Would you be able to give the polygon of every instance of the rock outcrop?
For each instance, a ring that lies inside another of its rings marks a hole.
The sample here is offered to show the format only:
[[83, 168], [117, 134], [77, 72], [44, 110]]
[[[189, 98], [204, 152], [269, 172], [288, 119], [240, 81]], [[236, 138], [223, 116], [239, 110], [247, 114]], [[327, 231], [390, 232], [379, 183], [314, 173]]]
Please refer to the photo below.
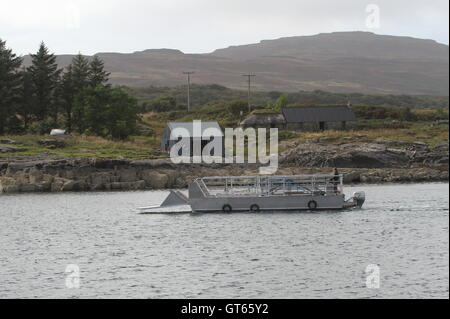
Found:
[[38, 141], [38, 144], [42, 146], [46, 147], [50, 149], [62, 148], [66, 147], [66, 143], [62, 140], [58, 139], [52, 139], [46, 138], [48, 139], [42, 139]]
[[[181, 188], [186, 187], [189, 180], [196, 177], [205, 175], [230, 174], [230, 169], [217, 171], [217, 165], [210, 166], [202, 165], [175, 165], [169, 160], [144, 160], [140, 161], [126, 160], [75, 158], [48, 159], [42, 158], [17, 158], [16, 160], [0, 161], [0, 193], [33, 192], [95, 191], [154, 189]], [[235, 174], [242, 174], [245, 170], [241, 167], [234, 170]]]
[[0, 144], [9, 144], [14, 145], [12, 144], [17, 144], [19, 143], [14, 140], [10, 139], [0, 139]]
[[288, 150], [281, 155], [280, 163], [293, 164], [300, 166], [323, 167], [362, 168], [404, 168], [417, 167], [425, 165], [433, 166], [447, 164], [449, 163], [449, 145], [445, 144], [434, 147], [430, 147], [426, 144], [422, 143], [409, 143], [405, 142], [389, 141], [373, 143], [349, 143], [325, 145], [311, 141], [309, 143], [289, 145]]
[[[185, 188], [190, 180], [199, 177], [232, 175], [237, 176], [258, 174], [259, 165], [255, 164], [185, 164], [175, 165], [168, 159], [143, 160], [84, 158], [50, 158], [47, 154], [30, 157], [8, 157], [0, 160], [0, 193], [37, 192], [102, 191], [113, 191], [152, 189]], [[429, 147], [424, 143], [386, 142], [373, 143], [346, 143], [339, 145], [323, 145], [319, 142], [288, 145], [288, 150], [282, 154], [280, 167], [277, 174], [282, 175], [331, 173], [331, 167], [339, 167], [340, 172], [345, 175], [345, 183], [388, 183], [449, 181], [448, 168], [449, 150], [448, 145]]]
[[17, 147], [12, 145], [0, 144], [0, 153], [12, 153], [21, 152], [25, 150], [25, 149]]

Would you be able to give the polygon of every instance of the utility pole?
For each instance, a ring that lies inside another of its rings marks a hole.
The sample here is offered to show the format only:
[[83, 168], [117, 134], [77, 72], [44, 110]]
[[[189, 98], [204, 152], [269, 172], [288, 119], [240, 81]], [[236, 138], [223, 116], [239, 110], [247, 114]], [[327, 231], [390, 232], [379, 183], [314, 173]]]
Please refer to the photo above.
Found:
[[252, 77], [256, 77], [256, 75], [252, 74], [245, 74], [241, 76], [248, 77], [248, 102], [249, 114], [251, 111], [251, 104], [250, 100], [251, 92], [251, 79]]
[[188, 90], [187, 93], [187, 101], [188, 111], [192, 110], [191, 109], [190, 100], [190, 86], [191, 82], [190, 79], [190, 75], [195, 74], [195, 72], [183, 72], [183, 74], [187, 75]]

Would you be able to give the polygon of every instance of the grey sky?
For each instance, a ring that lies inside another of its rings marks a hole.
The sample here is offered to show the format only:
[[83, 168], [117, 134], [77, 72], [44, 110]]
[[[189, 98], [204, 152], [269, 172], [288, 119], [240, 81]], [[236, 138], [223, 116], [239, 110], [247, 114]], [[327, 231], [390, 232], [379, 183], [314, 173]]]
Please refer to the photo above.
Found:
[[[93, 0], [32, 0], [12, 1], [0, 0], [0, 36], [17, 54], [26, 54], [36, 51], [40, 41], [44, 40], [51, 50], [59, 54], [80, 52], [84, 54], [93, 54], [99, 52], [131, 52], [154, 48], [168, 48], [179, 49], [187, 53], [202, 53], [233, 45], [245, 44], [258, 42], [263, 39], [271, 39], [288, 36], [309, 35], [325, 32], [362, 30], [381, 34], [402, 35], [435, 40], [442, 43], [449, 44], [449, 7], [448, 0], [430, 0], [426, 1], [410, 0], [261, 0]], [[368, 28], [366, 22], [368, 15], [365, 8], [370, 4], [377, 4], [380, 10], [380, 28]]]

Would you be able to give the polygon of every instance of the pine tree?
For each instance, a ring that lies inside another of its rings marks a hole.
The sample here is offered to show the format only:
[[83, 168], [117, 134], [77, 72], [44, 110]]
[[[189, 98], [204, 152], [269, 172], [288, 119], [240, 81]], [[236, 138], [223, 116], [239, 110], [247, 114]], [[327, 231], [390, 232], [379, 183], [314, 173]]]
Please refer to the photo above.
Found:
[[73, 59], [71, 65], [73, 87], [76, 92], [77, 93], [85, 88], [89, 86], [89, 82], [90, 68], [89, 61], [85, 57], [78, 53]]
[[30, 73], [34, 94], [36, 98], [35, 101], [34, 113], [39, 121], [46, 120], [49, 115], [51, 115], [56, 123], [58, 115], [58, 111], [55, 91], [58, 84], [59, 77], [61, 72], [58, 68], [55, 55], [49, 53], [48, 49], [43, 42], [42, 42], [37, 53], [31, 55], [32, 61], [32, 65], [28, 68], [28, 72]]
[[18, 113], [22, 116], [23, 122], [23, 126], [24, 130], [27, 130], [31, 120], [33, 113], [33, 109], [35, 102], [35, 98], [33, 90], [33, 84], [31, 74], [24, 68], [21, 72], [22, 78], [20, 92], [20, 107]]
[[110, 73], [106, 72], [104, 69], [104, 63], [98, 56], [94, 56], [94, 57], [90, 64], [90, 69], [89, 80], [91, 87], [96, 87], [100, 85], [107, 85], [109, 78]]
[[22, 63], [22, 59], [14, 54], [11, 49], [6, 49], [6, 43], [0, 39], [0, 135], [5, 134], [7, 122], [16, 114], [20, 85], [20, 73], [18, 70]]
[[113, 88], [105, 86], [98, 86], [95, 88], [89, 88], [85, 90], [81, 94], [77, 96], [74, 108], [74, 117], [82, 120], [77, 128], [79, 133], [84, 133], [88, 132], [99, 136], [116, 139], [125, 139], [130, 135], [136, 133], [137, 129], [138, 111], [138, 106], [137, 101], [122, 90], [118, 88]]
[[75, 123], [77, 127], [82, 119], [81, 119], [73, 114], [74, 110], [74, 105], [77, 98], [89, 85], [90, 66], [88, 60], [80, 54], [79, 54], [73, 58], [71, 64], [66, 69], [62, 77], [60, 90], [60, 94], [65, 114], [67, 128], [70, 132]]
[[62, 105], [64, 109], [66, 120], [67, 129], [70, 131], [72, 130], [73, 106], [74, 106], [75, 96], [74, 83], [73, 78], [72, 65], [69, 65], [62, 76], [60, 90], [60, 94], [62, 101]]

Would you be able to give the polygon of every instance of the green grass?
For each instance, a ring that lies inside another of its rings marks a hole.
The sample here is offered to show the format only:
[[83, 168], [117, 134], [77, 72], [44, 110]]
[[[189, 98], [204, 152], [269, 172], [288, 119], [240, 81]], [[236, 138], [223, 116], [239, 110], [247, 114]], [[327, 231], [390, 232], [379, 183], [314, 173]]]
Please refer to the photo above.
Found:
[[448, 143], [449, 139], [449, 135], [448, 126], [433, 126], [429, 123], [409, 123], [403, 128], [386, 128], [360, 129], [344, 131], [307, 132], [297, 132], [298, 136], [286, 139], [290, 141], [295, 141], [304, 142], [308, 140], [324, 138], [328, 141], [324, 144], [338, 144], [356, 142], [368, 142], [385, 141], [389, 140], [394, 141], [417, 142], [422, 142], [434, 146], [444, 143]]
[[[26, 151], [15, 153], [0, 153], [0, 158], [22, 156], [45, 155], [49, 157], [65, 156], [70, 157], [124, 158], [138, 159], [161, 158], [166, 156], [160, 149], [160, 138], [166, 123], [174, 118], [178, 121], [190, 121], [194, 119], [200, 119], [206, 121], [218, 121], [224, 127], [236, 127], [236, 121], [225, 115], [226, 111], [217, 108], [207, 111], [201, 110], [190, 113], [185, 112], [156, 113], [143, 114], [141, 126], [152, 131], [151, 136], [132, 136], [126, 141], [112, 141], [100, 137], [88, 136], [78, 136], [68, 137], [64, 139], [67, 144], [66, 148], [56, 149], [49, 149], [36, 143], [45, 136], [33, 135], [9, 136], [0, 137], [13, 139], [18, 142], [18, 146]], [[448, 125], [433, 126], [431, 122], [397, 122], [372, 120], [358, 122], [359, 129], [344, 131], [307, 132], [280, 130], [279, 135], [280, 141], [292, 141], [303, 142], [313, 139], [326, 138], [325, 144], [331, 144], [338, 145], [343, 143], [360, 142], [372, 142], [390, 140], [412, 142], [423, 142], [433, 146], [444, 143], [448, 143], [449, 139]]]
[[[279, 96], [283, 95], [287, 97], [289, 104], [302, 105], [318, 105], [335, 104], [346, 105], [350, 99], [354, 105], [397, 106], [416, 108], [449, 108], [449, 96], [394, 95], [369, 94], [351, 93], [334, 93], [318, 90], [311, 92], [304, 91], [294, 92], [276, 92], [278, 91], [267, 92], [252, 90], [252, 103], [256, 105], [265, 105], [269, 102], [275, 102]], [[191, 84], [191, 104], [195, 107], [209, 103], [212, 101], [229, 101], [247, 98], [247, 90], [234, 90], [218, 85], [203, 85]], [[136, 98], [140, 103], [149, 102], [155, 99], [169, 96], [175, 98], [178, 105], [185, 106], [187, 97], [186, 94], [187, 86], [178, 86], [176, 87], [123, 87], [123, 89]]]
[[281, 111], [272, 109], [257, 109], [253, 111], [252, 110], [252, 114], [281, 114]]
[[131, 137], [126, 141], [111, 141], [99, 137], [87, 136], [79, 136], [67, 137], [63, 140], [67, 143], [66, 147], [58, 149], [49, 149], [36, 143], [44, 136], [28, 135], [20, 136], [6, 136], [3, 138], [9, 138], [18, 142], [18, 147], [25, 149], [25, 151], [16, 153], [8, 153], [0, 154], [0, 158], [12, 156], [23, 156], [46, 155], [52, 157], [64, 156], [71, 157], [86, 157], [109, 158], [119, 158], [121, 157], [134, 159], [161, 158], [162, 154], [160, 150], [160, 139], [157, 137], [147, 137], [143, 136]]
[[211, 105], [206, 105], [196, 108], [189, 112], [185, 111], [176, 111], [161, 113], [148, 113], [143, 115], [143, 121], [148, 124], [155, 125], [157, 131], [161, 130], [161, 123], [163, 129], [165, 124], [172, 121], [179, 122], [190, 122], [194, 120], [209, 121], [216, 121], [223, 127], [235, 127], [238, 125], [239, 119], [231, 114], [228, 110], [226, 103], [218, 103]]

